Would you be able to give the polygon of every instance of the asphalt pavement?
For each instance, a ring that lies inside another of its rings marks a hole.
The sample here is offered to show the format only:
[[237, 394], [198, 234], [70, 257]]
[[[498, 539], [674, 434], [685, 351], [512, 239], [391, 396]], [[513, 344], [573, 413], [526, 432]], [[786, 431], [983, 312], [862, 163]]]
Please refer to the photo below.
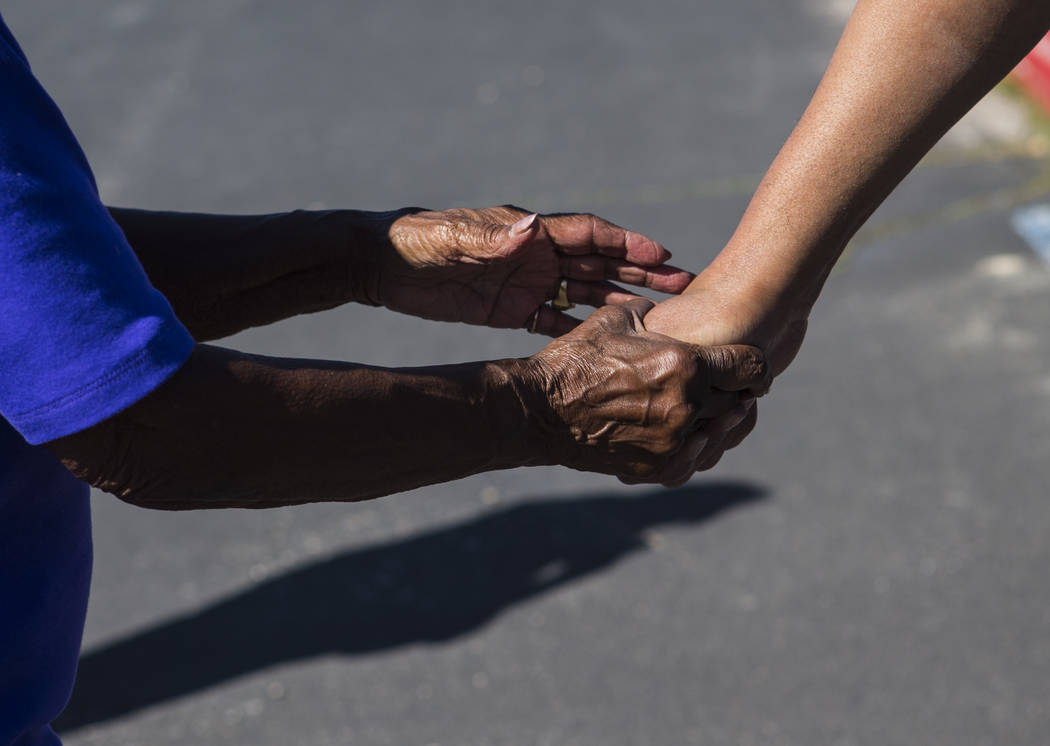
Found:
[[[1026, 122], [998, 131], [1020, 109], [1002, 97], [972, 132], [952, 135], [899, 189], [846, 254], [816, 310], [802, 355], [761, 405], [759, 429], [717, 467], [677, 490], [624, 486], [612, 479], [559, 469], [525, 469], [485, 475], [362, 504], [173, 514], [139, 510], [100, 493], [93, 496], [96, 567], [79, 681], [61, 728], [67, 746], [152, 744], [507, 746], [631, 745], [1032, 745], [1050, 743], [1050, 458], [1050, 269], [1009, 227], [1016, 208], [1050, 200], [1050, 160]], [[8, 1], [2, 12], [84, 146], [109, 204], [232, 213], [343, 206], [373, 209], [516, 203], [539, 210], [589, 210], [662, 240], [682, 266], [699, 269], [719, 250], [820, 78], [851, 3], [832, 0], [707, 2], [278, 2], [274, 0]], [[348, 307], [240, 334], [225, 343], [251, 352], [407, 365], [526, 355], [543, 343], [533, 336], [426, 322], [370, 308]]]

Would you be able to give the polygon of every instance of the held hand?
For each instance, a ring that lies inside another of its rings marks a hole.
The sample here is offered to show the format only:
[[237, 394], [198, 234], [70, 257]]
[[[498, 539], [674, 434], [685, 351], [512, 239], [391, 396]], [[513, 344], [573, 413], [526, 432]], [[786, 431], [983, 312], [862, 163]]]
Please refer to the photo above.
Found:
[[[732, 283], [720, 282], [702, 274], [685, 293], [659, 304], [644, 317], [647, 328], [675, 338], [701, 345], [739, 343], [753, 344], [767, 352], [771, 376], [777, 376], [786, 369], [801, 347], [807, 326], [804, 315], [772, 312], [770, 304], [742, 292]], [[707, 422], [700, 431], [708, 437], [703, 451], [697, 459], [697, 471], [713, 468], [726, 451], [740, 444], [754, 428], [757, 422], [757, 403], [743, 401], [744, 407]]]
[[601, 307], [576, 329], [556, 340], [527, 361], [546, 406], [539, 405], [541, 437], [550, 460], [576, 469], [614, 474], [627, 483], [656, 482], [671, 486], [683, 483], [695, 472], [709, 438], [704, 429], [705, 423], [746, 416], [746, 399], [765, 392], [769, 382], [766, 363], [759, 349], [743, 345], [701, 347], [647, 331], [641, 319], [653, 304], [640, 298], [618, 306]]
[[702, 274], [683, 294], [657, 304], [645, 317], [645, 324], [649, 330], [699, 345], [746, 344], [757, 346], [766, 353], [773, 378], [780, 375], [789, 365], [800, 349], [807, 326], [805, 314], [793, 313], [776, 309], [766, 300], [751, 293], [742, 292], [729, 283], [708, 279]]
[[668, 293], [681, 292], [693, 277], [690, 273], [665, 265], [670, 253], [651, 239], [587, 214], [536, 215], [512, 206], [477, 209], [455, 209], [436, 212], [411, 212], [395, 219], [387, 232], [392, 249], [379, 263], [375, 301], [391, 309], [425, 318], [507, 328], [525, 328], [556, 337], [573, 329], [580, 321], [545, 305], [557, 295], [560, 281], [564, 278], [569, 302], [597, 306], [622, 303], [637, 296], [614, 285], [611, 280]]

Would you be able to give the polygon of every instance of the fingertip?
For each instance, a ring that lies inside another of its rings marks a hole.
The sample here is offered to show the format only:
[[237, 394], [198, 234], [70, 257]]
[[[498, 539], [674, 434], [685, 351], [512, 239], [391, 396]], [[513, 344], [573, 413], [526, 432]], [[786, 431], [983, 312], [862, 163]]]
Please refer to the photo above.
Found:
[[734, 359], [740, 382], [744, 384], [738, 388], [759, 395], [767, 391], [772, 381], [770, 367], [766, 356], [760, 348], [749, 345], [730, 345], [731, 354]]
[[693, 437], [694, 443], [691, 445], [689, 453], [690, 460], [696, 460], [709, 441], [709, 437], [705, 434], [698, 434]]
[[662, 265], [671, 258], [672, 253], [661, 244], [645, 235], [625, 229], [625, 237], [626, 259], [643, 266], [655, 266]]
[[769, 367], [760, 349], [746, 345], [725, 345], [708, 347], [697, 345], [694, 348], [698, 360], [709, 372], [709, 382], [712, 387], [727, 392], [737, 392], [760, 393], [768, 389], [771, 383]]
[[724, 448], [718, 447], [711, 450], [711, 452], [705, 456], [702, 456], [697, 462], [695, 471], [698, 472], [710, 470], [716, 466], [724, 454]]
[[660, 483], [662, 486], [670, 489], [682, 487], [693, 477], [694, 472], [682, 477]]
[[654, 308], [656, 304], [652, 301], [643, 297], [639, 296], [623, 302], [622, 307], [634, 314], [641, 320], [647, 313]]
[[563, 312], [557, 311], [547, 306], [542, 306], [537, 312], [533, 333], [555, 338], [570, 332], [583, 322], [582, 321]]
[[648, 270], [648, 287], [659, 292], [678, 295], [685, 291], [695, 278], [695, 274], [679, 268], [668, 265], [663, 265]]
[[598, 283], [586, 281], [568, 280], [567, 285], [567, 292], [568, 300], [573, 303], [587, 305], [596, 308], [606, 305], [622, 305], [628, 301], [636, 299], [645, 299], [644, 296], [639, 295], [608, 281]]
[[750, 409], [747, 416], [737, 426], [727, 433], [723, 444], [727, 450], [737, 447], [753, 432], [757, 425], [758, 419], [758, 409], [756, 405]]

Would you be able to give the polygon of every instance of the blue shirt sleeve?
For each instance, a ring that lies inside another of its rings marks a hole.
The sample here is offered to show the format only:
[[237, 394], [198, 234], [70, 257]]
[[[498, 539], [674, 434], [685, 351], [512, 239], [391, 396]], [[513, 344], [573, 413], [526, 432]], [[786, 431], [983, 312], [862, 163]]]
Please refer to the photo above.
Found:
[[0, 19], [0, 414], [34, 445], [84, 429], [124, 409], [149, 393], [181, 366], [192, 350], [194, 340], [175, 316], [166, 299], [153, 288], [127, 241], [101, 202], [87, 161], [58, 109], [33, 76], [25, 59]]

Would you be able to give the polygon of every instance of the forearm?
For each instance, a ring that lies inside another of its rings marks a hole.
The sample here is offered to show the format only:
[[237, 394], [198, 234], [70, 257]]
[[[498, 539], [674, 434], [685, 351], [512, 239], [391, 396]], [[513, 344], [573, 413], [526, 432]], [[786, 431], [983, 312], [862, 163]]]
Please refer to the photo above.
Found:
[[261, 508], [321, 501], [348, 501], [366, 499], [484, 471], [542, 462], [535, 438], [528, 437], [524, 400], [510, 372], [520, 361], [392, 370], [343, 363], [267, 358], [201, 345], [175, 376], [142, 402], [91, 429], [50, 443], [53, 450], [78, 477], [133, 504], [158, 509]]
[[119, 224], [154, 285], [170, 300], [177, 315], [198, 340], [209, 340], [299, 314], [319, 311], [352, 301], [374, 303], [373, 281], [379, 253], [388, 247], [387, 228], [397, 213], [371, 213], [347, 210], [312, 212], [302, 211], [269, 215], [236, 216], [147, 211], [112, 207], [109, 212]]
[[[943, 134], [1018, 62], [1050, 27], [1050, 4], [1028, 0], [915, 0], [903, 3], [890, 0], [859, 0], [828, 69], [807, 110], [763, 180], [729, 244], [690, 289], [709, 287], [713, 278], [736, 285], [760, 314], [778, 324], [806, 316], [834, 263], [856, 230]], [[776, 330], [756, 329], [750, 341], [763, 344]]]

